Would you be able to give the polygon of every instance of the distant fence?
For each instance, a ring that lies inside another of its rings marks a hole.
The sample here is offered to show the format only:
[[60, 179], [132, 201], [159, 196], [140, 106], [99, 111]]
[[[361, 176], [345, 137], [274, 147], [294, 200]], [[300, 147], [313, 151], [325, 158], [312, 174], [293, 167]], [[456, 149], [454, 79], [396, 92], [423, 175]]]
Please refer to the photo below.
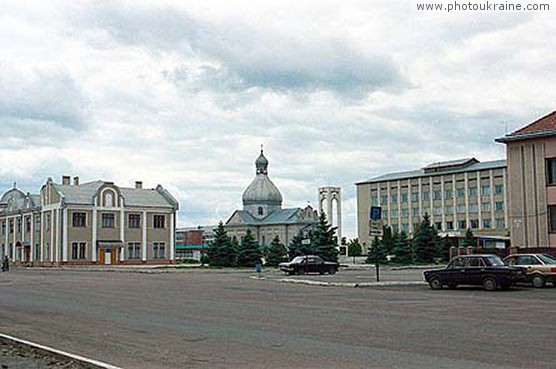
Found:
[[489, 248], [467, 247], [450, 247], [450, 259], [456, 256], [462, 255], [481, 254], [494, 254], [499, 256], [503, 258], [511, 254], [530, 253], [540, 253], [549, 254], [556, 257], [556, 248], [552, 247], [524, 248], [515, 247], [507, 248]]

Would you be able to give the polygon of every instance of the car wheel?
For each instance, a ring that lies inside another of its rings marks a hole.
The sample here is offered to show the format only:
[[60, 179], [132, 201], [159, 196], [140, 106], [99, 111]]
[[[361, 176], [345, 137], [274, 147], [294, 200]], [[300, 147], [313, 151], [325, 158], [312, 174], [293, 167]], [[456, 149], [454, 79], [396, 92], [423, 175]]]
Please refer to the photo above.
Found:
[[336, 271], [335, 269], [331, 269], [330, 271], [329, 269], [329, 274], [333, 275], [334, 273], [335, 275]]
[[539, 275], [534, 275], [531, 280], [533, 287], [537, 288], [541, 288], [545, 286], [545, 280], [543, 276]]
[[483, 279], [483, 286], [486, 291], [494, 291], [497, 289], [498, 285], [497, 280], [491, 277], [486, 277], [488, 278]]
[[438, 290], [442, 289], [442, 285], [438, 277], [433, 277], [429, 282], [430, 287], [434, 290]]
[[448, 283], [448, 288], [451, 289], [456, 289], [457, 285], [458, 287], [457, 283]]

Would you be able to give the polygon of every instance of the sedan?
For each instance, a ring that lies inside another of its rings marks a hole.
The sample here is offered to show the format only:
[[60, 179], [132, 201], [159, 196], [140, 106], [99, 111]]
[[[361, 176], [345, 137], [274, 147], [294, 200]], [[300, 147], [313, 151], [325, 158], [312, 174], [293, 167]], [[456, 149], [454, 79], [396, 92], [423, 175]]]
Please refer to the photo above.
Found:
[[525, 275], [524, 269], [519, 267], [506, 266], [498, 255], [466, 255], [453, 258], [445, 268], [429, 270], [424, 271], [424, 277], [432, 289], [442, 289], [444, 285], [452, 289], [460, 285], [482, 285], [485, 290], [492, 291], [499, 289], [508, 289], [513, 284]]
[[339, 265], [338, 263], [325, 261], [318, 256], [306, 255], [308, 256], [297, 256], [291, 261], [287, 263], [280, 263], [279, 266], [280, 270], [288, 274], [298, 274], [317, 273], [322, 274], [326, 273], [331, 274], [335, 274], [338, 269]]
[[507, 265], [525, 267], [526, 271], [525, 281], [531, 283], [535, 287], [539, 288], [544, 287], [546, 282], [550, 282], [554, 285], [556, 282], [556, 258], [547, 254], [516, 254], [506, 257], [504, 260]]

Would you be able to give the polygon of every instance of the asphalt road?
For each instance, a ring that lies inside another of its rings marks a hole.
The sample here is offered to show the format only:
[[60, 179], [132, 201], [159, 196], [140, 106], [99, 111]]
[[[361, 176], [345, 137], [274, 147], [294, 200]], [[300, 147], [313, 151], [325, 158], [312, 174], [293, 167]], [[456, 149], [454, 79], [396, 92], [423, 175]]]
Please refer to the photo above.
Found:
[[446, 368], [556, 368], [556, 318], [555, 314], [556, 288], [537, 289], [523, 288], [491, 293], [474, 288], [434, 291], [425, 286], [365, 288], [319, 287], [252, 279], [244, 272], [194, 270], [175, 273], [151, 274], [65, 271], [18, 271], [0, 274], [0, 332], [127, 368]]

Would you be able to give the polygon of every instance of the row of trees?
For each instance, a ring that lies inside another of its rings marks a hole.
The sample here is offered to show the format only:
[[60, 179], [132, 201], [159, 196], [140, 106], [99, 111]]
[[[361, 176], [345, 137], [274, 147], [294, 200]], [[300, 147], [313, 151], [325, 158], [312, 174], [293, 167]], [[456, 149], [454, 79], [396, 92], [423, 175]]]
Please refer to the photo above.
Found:
[[320, 214], [318, 223], [307, 234], [301, 233], [295, 235], [287, 248], [276, 235], [268, 248], [262, 249], [249, 229], [239, 242], [229, 237], [221, 221], [214, 233], [215, 239], [208, 251], [208, 261], [211, 266], [231, 267], [236, 266], [254, 267], [264, 256], [267, 265], [276, 267], [279, 263], [300, 255], [317, 255], [328, 261], [338, 261], [336, 229], [327, 222], [325, 214]]
[[[455, 246], [454, 240], [444, 237], [440, 237], [436, 228], [431, 224], [429, 215], [426, 213], [410, 240], [405, 232], [392, 232], [391, 227], [385, 227], [382, 239], [374, 238], [370, 247], [367, 262], [374, 263], [378, 260], [380, 262], [385, 262], [387, 254], [394, 257], [393, 261], [398, 264], [409, 264], [415, 262], [431, 263], [436, 260], [447, 260], [449, 257], [449, 251], [450, 247]], [[464, 241], [464, 246], [476, 246], [476, 240], [471, 230], [467, 229]]]

